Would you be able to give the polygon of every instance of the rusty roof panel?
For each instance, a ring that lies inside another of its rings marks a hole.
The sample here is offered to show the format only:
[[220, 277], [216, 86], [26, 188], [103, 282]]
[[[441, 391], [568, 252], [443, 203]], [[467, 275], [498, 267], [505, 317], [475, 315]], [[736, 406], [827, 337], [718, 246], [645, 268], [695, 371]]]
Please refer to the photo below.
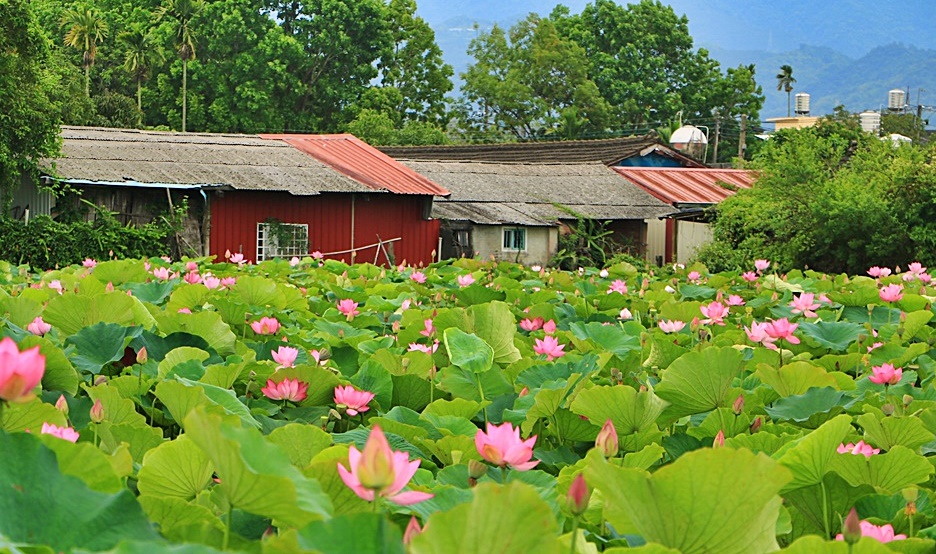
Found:
[[261, 134], [260, 138], [282, 141], [307, 154], [345, 175], [374, 190], [385, 190], [393, 193], [444, 196], [450, 194], [447, 190], [350, 134], [323, 135], [275, 134]]
[[613, 167], [612, 169], [633, 183], [657, 198], [672, 205], [681, 204], [715, 204], [735, 193], [739, 188], [750, 188], [756, 179], [756, 175], [753, 171], [734, 169], [687, 168], [667, 168]]

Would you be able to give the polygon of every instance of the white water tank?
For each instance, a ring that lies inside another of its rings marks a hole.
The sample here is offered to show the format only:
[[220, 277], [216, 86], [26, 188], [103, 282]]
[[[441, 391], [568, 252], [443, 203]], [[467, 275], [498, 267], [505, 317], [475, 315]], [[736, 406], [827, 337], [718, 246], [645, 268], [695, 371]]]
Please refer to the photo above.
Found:
[[876, 134], [880, 131], [881, 123], [881, 114], [877, 112], [869, 110], [860, 113], [859, 116], [860, 125], [863, 131]]
[[905, 91], [901, 89], [891, 89], [888, 94], [888, 110], [895, 111], [903, 110], [905, 106]]
[[808, 116], [810, 109], [810, 94], [802, 92], [795, 95], [795, 114], [798, 116]]
[[701, 159], [704, 155], [707, 144], [707, 137], [700, 129], [692, 125], [683, 125], [673, 132], [670, 138], [670, 143], [674, 148], [695, 158]]

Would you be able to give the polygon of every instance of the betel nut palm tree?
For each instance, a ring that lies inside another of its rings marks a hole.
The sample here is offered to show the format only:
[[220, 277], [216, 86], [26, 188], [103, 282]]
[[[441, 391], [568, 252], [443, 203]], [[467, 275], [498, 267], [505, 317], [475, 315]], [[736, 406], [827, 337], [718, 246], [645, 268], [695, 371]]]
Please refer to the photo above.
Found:
[[[124, 67], [132, 75], [136, 84], [138, 109], [142, 115], [142, 103], [141, 96], [142, 82], [148, 78], [152, 63], [156, 59], [162, 59], [161, 53], [152, 42], [150, 34], [139, 28], [135, 28], [130, 31], [125, 31], [118, 36], [118, 41], [122, 43], [125, 50]], [[143, 125], [141, 120], [139, 125]]]
[[90, 97], [90, 69], [94, 62], [97, 51], [97, 44], [107, 36], [107, 26], [105, 21], [90, 8], [86, 7], [78, 7], [63, 13], [60, 23], [61, 27], [67, 29], [64, 38], [64, 43], [83, 52], [82, 65], [85, 71], [86, 85], [86, 95]]
[[793, 70], [791, 66], [787, 64], [781, 66], [780, 71], [776, 76], [777, 80], [777, 90], [780, 91], [782, 90], [786, 92], [788, 97], [788, 118], [791, 114], [791, 93], [793, 90], [793, 84], [797, 81], [792, 75]]
[[187, 102], [187, 63], [196, 57], [195, 45], [196, 37], [192, 27], [192, 21], [204, 12], [205, 4], [204, 0], [166, 0], [157, 13], [157, 21], [168, 17], [174, 25], [175, 44], [179, 57], [183, 64], [183, 85], [182, 98], [183, 102], [182, 119], [182, 132], [186, 132]]

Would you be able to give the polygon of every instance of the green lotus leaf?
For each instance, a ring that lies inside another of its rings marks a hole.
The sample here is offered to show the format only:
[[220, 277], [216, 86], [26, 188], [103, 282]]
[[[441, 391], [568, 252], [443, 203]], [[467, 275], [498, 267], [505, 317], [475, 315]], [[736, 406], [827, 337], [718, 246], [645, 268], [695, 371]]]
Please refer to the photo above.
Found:
[[159, 497], [176, 497], [187, 501], [192, 499], [210, 483], [214, 469], [208, 457], [187, 435], [182, 435], [172, 441], [166, 442], [148, 452], [144, 457], [138, 476], [138, 488], [141, 494]]
[[851, 417], [846, 415], [839, 415], [802, 438], [788, 443], [774, 456], [780, 463], [791, 471], [794, 479], [784, 488], [784, 492], [811, 485], [819, 484], [827, 472], [831, 470], [833, 459], [838, 456], [837, 449], [851, 429]]
[[453, 365], [459, 368], [472, 373], [482, 373], [490, 370], [493, 364], [494, 352], [491, 346], [482, 339], [476, 335], [467, 333], [457, 328], [452, 327], [446, 329], [443, 333], [445, 348]]
[[843, 321], [832, 322], [828, 321], [818, 321], [814, 323], [804, 322], [799, 324], [798, 330], [820, 345], [833, 351], [844, 352], [851, 343], [858, 339], [862, 334], [866, 334], [867, 330], [860, 324]]
[[834, 415], [840, 414], [853, 400], [843, 392], [830, 387], [823, 388], [813, 388], [801, 395], [789, 396], [776, 401], [772, 406], [766, 406], [765, 410], [770, 417], [775, 420], [790, 420], [796, 422], [806, 422], [817, 415], [830, 413]]
[[782, 500], [778, 494], [791, 477], [787, 470], [763, 454], [754, 454], [748, 451], [721, 448], [698, 450], [685, 454], [671, 464], [656, 471], [652, 476], [641, 470], [616, 467], [599, 456], [590, 456], [585, 478], [602, 493], [605, 503], [605, 516], [618, 533], [628, 533], [632, 529], [647, 541], [675, 549], [685, 554], [716, 552], [726, 554], [775, 551], [779, 549], [776, 539], [776, 527]]
[[596, 322], [587, 323], [575, 322], [569, 328], [573, 335], [580, 340], [590, 340], [602, 349], [613, 353], [621, 359], [625, 358], [630, 352], [642, 350], [640, 337], [627, 334], [620, 326], [606, 325]]
[[502, 367], [521, 359], [521, 354], [514, 344], [514, 338], [517, 327], [514, 316], [507, 304], [497, 301], [475, 305], [468, 308], [467, 313], [473, 320], [472, 332], [480, 338], [493, 349], [493, 361]]
[[933, 465], [924, 457], [902, 446], [896, 445], [888, 452], [868, 457], [846, 453], [835, 456], [830, 467], [846, 481], [853, 486], [869, 485], [882, 494], [894, 494], [907, 487], [925, 482], [934, 471]]
[[716, 348], [712, 347], [699, 352], [693, 351], [687, 353], [676, 360], [663, 372], [662, 379], [654, 388], [656, 395], [670, 403], [661, 416], [661, 422], [669, 422], [684, 416], [707, 412], [718, 407], [728, 407], [730, 390], [733, 382], [742, 368], [743, 358], [739, 351], [731, 347]]
[[903, 417], [880, 417], [873, 413], [866, 413], [856, 418], [858, 424], [863, 428], [868, 443], [888, 451], [897, 444], [913, 450], [934, 440], [936, 435], [928, 429], [920, 418], [907, 416]]
[[126, 327], [111, 323], [98, 323], [94, 325], [85, 327], [66, 339], [66, 351], [75, 367], [82, 371], [97, 375], [105, 365], [123, 358], [125, 350], [129, 343], [142, 332], [142, 327]]
[[184, 428], [187, 435], [202, 449], [213, 464], [220, 481], [219, 486], [232, 506], [244, 511], [273, 519], [284, 525], [298, 528], [318, 519], [330, 517], [332, 508], [330, 499], [322, 490], [318, 482], [303, 476], [279, 447], [268, 441], [254, 428], [242, 427], [217, 415], [207, 413], [203, 407], [197, 407], [184, 418]]
[[190, 314], [168, 313], [158, 317], [158, 326], [160, 331], [166, 335], [179, 332], [198, 336], [205, 340], [209, 348], [215, 351], [222, 356], [228, 356], [235, 353], [235, 347], [236, 337], [227, 324], [223, 321], [218, 313], [209, 311], [200, 311]]
[[332, 436], [318, 427], [296, 423], [291, 423], [274, 430], [267, 437], [269, 441], [280, 446], [289, 457], [292, 464], [301, 469], [307, 466], [315, 455], [332, 445]]
[[812, 533], [831, 536], [840, 530], [841, 525], [851, 508], [861, 499], [873, 494], [875, 489], [866, 485], [856, 487], [849, 484], [835, 473], [830, 471], [819, 483], [803, 487], [783, 493], [791, 513], [794, 537]]
[[44, 321], [48, 323], [66, 335], [72, 335], [86, 327], [99, 323], [110, 323], [122, 326], [128, 326], [137, 323], [143, 324], [148, 327], [152, 325], [152, 317], [146, 320], [136, 321], [138, 314], [135, 306], [139, 301], [121, 292], [113, 292], [90, 297], [76, 294], [58, 295], [51, 299], [42, 314]]
[[298, 532], [298, 543], [301, 548], [313, 550], [322, 554], [360, 554], [365, 552], [387, 554], [404, 554], [401, 531], [382, 514], [372, 513], [357, 513], [338, 516], [327, 521], [312, 522]]
[[0, 413], [0, 428], [8, 432], [26, 431], [37, 432], [42, 428], [42, 423], [48, 423], [63, 427], [68, 426], [65, 416], [51, 404], [43, 402], [36, 398], [27, 403], [16, 403], [5, 406]]
[[126, 489], [114, 494], [94, 491], [78, 478], [60, 473], [55, 454], [33, 435], [24, 433], [8, 434], [0, 431], [0, 490], [6, 491], [0, 497], [0, 535], [16, 543], [51, 546], [58, 552], [67, 552], [79, 547], [94, 551], [110, 549], [122, 540], [159, 541], [158, 535], [152, 528], [132, 493]]
[[558, 529], [554, 515], [548, 504], [542, 500], [534, 488], [523, 483], [513, 482], [505, 486], [487, 483], [477, 486], [473, 500], [468, 504], [460, 504], [448, 511], [434, 513], [426, 523], [424, 532], [413, 539], [409, 549], [412, 554], [482, 554], [532, 552], [540, 554], [559, 554]]
[[624, 385], [611, 387], [595, 387], [578, 392], [570, 407], [573, 413], [586, 417], [592, 424], [601, 427], [606, 420], [611, 420], [621, 439], [622, 449], [639, 450], [647, 445], [640, 442], [632, 444], [628, 443], [627, 436], [645, 433], [658, 433], [657, 419], [666, 407], [666, 402], [650, 391], [639, 392], [634, 388]]
[[39, 435], [44, 445], [55, 453], [58, 462], [59, 470], [63, 475], [70, 475], [80, 479], [92, 490], [114, 494], [125, 488], [122, 476], [118, 475], [107, 455], [93, 444], [89, 442], [72, 443], [49, 435]]
[[776, 369], [766, 364], [758, 364], [755, 375], [772, 388], [782, 397], [801, 395], [807, 393], [809, 389], [826, 387], [837, 388], [836, 381], [824, 368], [805, 361], [795, 361]]

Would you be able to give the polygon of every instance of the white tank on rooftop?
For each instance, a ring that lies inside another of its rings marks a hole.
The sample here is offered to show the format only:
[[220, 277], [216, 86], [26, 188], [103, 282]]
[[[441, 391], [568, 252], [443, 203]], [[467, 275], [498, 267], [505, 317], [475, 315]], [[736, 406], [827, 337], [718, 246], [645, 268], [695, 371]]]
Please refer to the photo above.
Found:
[[901, 89], [891, 89], [888, 94], [888, 109], [894, 111], [902, 110], [905, 106], [905, 91]]
[[876, 134], [880, 131], [881, 123], [881, 114], [877, 112], [869, 110], [860, 113], [859, 116], [860, 125], [863, 131]]
[[705, 155], [705, 151], [708, 141], [705, 133], [698, 128], [692, 125], [683, 125], [673, 132], [670, 138], [670, 143], [674, 148], [695, 158], [700, 159]]
[[798, 116], [808, 116], [810, 111], [810, 94], [802, 92], [795, 95], [795, 114]]

